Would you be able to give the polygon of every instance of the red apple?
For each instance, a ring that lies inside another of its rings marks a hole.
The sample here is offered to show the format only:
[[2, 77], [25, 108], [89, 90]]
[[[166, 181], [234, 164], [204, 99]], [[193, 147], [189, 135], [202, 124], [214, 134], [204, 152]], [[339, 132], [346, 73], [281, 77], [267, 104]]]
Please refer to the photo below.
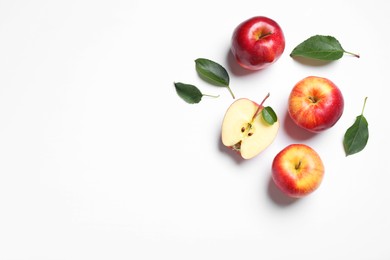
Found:
[[300, 198], [305, 196], [311, 193], [319, 187], [322, 181], [324, 174], [324, 166], [320, 157], [317, 152], [310, 147], [304, 144], [293, 144], [286, 147], [275, 156], [272, 166], [272, 177], [276, 185], [282, 192], [291, 197]]
[[335, 125], [343, 113], [344, 107], [344, 101], [342, 93], [338, 87], [333, 82], [328, 79], [314, 76], [310, 76], [301, 80], [293, 87], [288, 100], [288, 112], [293, 121], [299, 126], [309, 131], [316, 133], [326, 130]]
[[231, 50], [238, 63], [243, 67], [250, 70], [257, 70], [262, 69], [272, 64], [280, 58], [285, 48], [285, 40], [283, 32], [280, 26], [272, 19], [262, 16], [255, 16], [241, 23], [235, 29], [232, 38]]

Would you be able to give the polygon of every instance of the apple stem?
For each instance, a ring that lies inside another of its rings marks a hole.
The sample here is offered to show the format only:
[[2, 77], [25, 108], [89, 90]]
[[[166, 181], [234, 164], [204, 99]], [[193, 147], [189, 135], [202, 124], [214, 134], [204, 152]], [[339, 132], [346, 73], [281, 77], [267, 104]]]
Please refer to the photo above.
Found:
[[261, 34], [259, 38], [258, 39], [258, 40], [266, 37], [273, 34], [273, 32], [270, 32], [266, 33], [262, 35]]
[[359, 54], [351, 53], [353, 52], [343, 51], [346, 53], [355, 57], [360, 58], [360, 55]]
[[258, 107], [252, 119], [252, 123], [253, 122], [255, 118], [256, 118], [260, 111], [263, 107], [263, 105], [266, 100], [270, 95], [270, 93], [268, 93], [262, 101]]
[[211, 95], [207, 94], [203, 94], [201, 95], [214, 98], [218, 98], [220, 96], [218, 95]]
[[303, 161], [299, 160], [298, 164], [295, 165], [295, 170], [299, 170], [302, 163], [302, 162]]
[[235, 96], [232, 91], [230, 87], [228, 85], [227, 87], [228, 89], [233, 98], [234, 100], [235, 98]]
[[260, 104], [260, 106], [262, 106], [266, 100], [270, 95], [270, 93], [268, 93], [265, 98], [264, 98]]

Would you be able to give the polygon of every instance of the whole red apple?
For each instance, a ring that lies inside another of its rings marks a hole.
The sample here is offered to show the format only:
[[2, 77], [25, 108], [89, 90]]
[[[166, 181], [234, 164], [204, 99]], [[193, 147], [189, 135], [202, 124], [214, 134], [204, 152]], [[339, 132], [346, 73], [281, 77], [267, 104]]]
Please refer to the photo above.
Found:
[[293, 88], [290, 94], [288, 102], [288, 112], [293, 121], [299, 126], [309, 131], [317, 133], [325, 130], [335, 125], [343, 113], [344, 107], [344, 101], [342, 93], [338, 87], [331, 81], [325, 78], [314, 76], [309, 76], [298, 82]]
[[250, 70], [257, 70], [262, 69], [272, 64], [280, 58], [285, 48], [285, 40], [283, 32], [280, 26], [272, 19], [262, 16], [255, 16], [243, 22], [236, 27], [233, 33], [232, 38], [231, 50], [238, 63], [243, 67]]
[[291, 197], [300, 198], [305, 196], [311, 193], [319, 187], [322, 181], [324, 174], [324, 166], [320, 157], [317, 152], [310, 147], [304, 144], [291, 144], [278, 153], [273, 160], [272, 169], [272, 177], [276, 185], [282, 192]]

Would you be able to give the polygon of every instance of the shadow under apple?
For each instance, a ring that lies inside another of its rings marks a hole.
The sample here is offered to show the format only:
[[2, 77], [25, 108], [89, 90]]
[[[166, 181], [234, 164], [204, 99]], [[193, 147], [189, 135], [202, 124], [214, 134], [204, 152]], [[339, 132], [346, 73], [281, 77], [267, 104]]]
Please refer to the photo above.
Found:
[[267, 191], [270, 198], [275, 204], [281, 207], [286, 207], [293, 204], [299, 200], [298, 198], [294, 198], [290, 197], [285, 194], [277, 187], [272, 178], [273, 177], [270, 177]]
[[219, 151], [226, 154], [232, 158], [237, 165], [241, 164], [245, 161], [238, 152], [234, 151], [230, 148], [224, 145], [222, 142], [221, 137], [219, 132], [217, 139], [218, 145], [218, 147]]
[[246, 69], [244, 68], [239, 65], [230, 49], [228, 49], [226, 57], [229, 72], [230, 72], [236, 76], [244, 76], [252, 74], [259, 71], [257, 71]]
[[317, 135], [315, 134], [317, 133], [310, 132], [298, 126], [291, 118], [287, 110], [284, 116], [284, 122], [283, 127], [285, 132], [293, 139], [298, 141], [302, 141], [307, 140]]

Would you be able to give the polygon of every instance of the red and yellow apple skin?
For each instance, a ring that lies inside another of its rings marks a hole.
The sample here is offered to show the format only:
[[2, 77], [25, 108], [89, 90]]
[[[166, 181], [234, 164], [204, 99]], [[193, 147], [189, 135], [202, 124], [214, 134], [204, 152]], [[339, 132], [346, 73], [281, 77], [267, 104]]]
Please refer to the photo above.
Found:
[[251, 70], [259, 70], [267, 67], [277, 61], [284, 51], [285, 47], [285, 40], [283, 32], [278, 23], [271, 19], [263, 16], [255, 16], [239, 24], [235, 29], [232, 36], [231, 50], [236, 60], [243, 68]]
[[318, 153], [310, 147], [304, 144], [291, 144], [278, 153], [275, 157], [272, 164], [272, 178], [278, 188], [285, 194], [291, 197], [300, 198], [307, 196], [319, 187], [323, 179], [324, 173], [324, 165]]
[[325, 78], [314, 76], [310, 76], [301, 80], [293, 87], [288, 100], [288, 112], [293, 121], [299, 126], [311, 132], [318, 133], [330, 128], [335, 125], [342, 115], [344, 108], [344, 101], [342, 93], [338, 87], [331, 81]]

